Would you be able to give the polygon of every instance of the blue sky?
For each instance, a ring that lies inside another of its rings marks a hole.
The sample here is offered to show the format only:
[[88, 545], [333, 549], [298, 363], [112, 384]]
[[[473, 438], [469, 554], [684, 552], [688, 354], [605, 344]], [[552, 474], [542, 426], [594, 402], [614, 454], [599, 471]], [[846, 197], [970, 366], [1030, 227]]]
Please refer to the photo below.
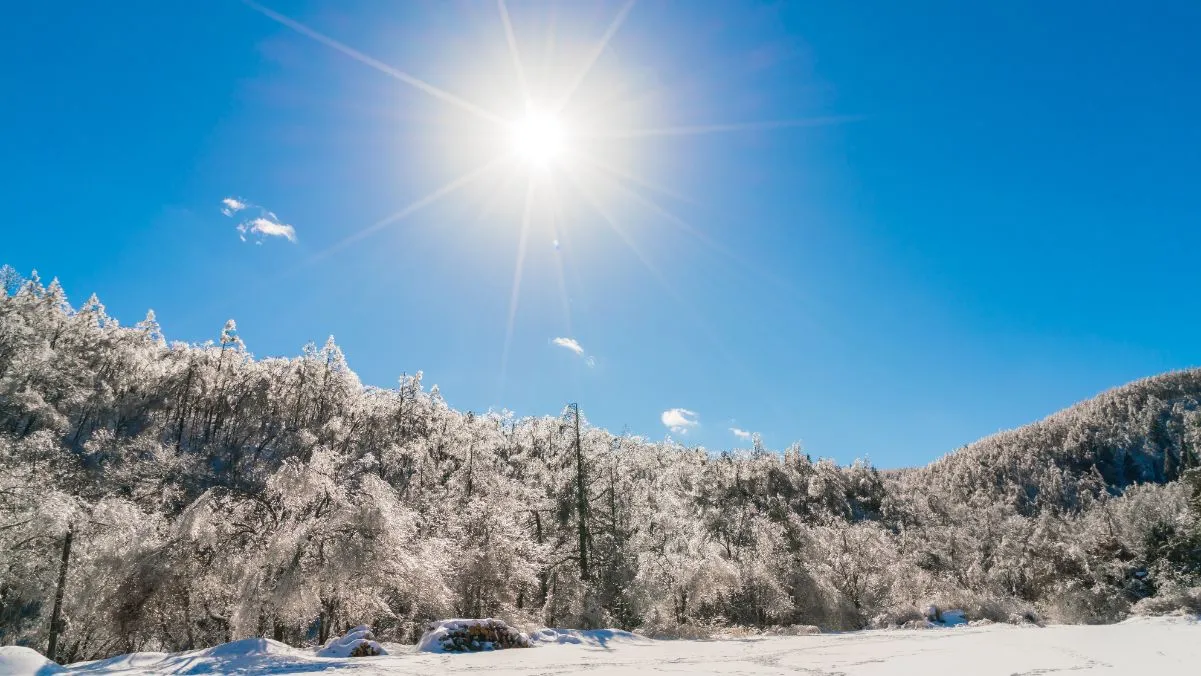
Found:
[[[801, 440], [810, 453], [846, 461], [862, 455], [885, 467], [919, 464], [983, 435], [1031, 421], [1114, 385], [1161, 371], [1201, 364], [1201, 295], [1196, 260], [1201, 244], [1201, 86], [1201, 6], [1196, 3], [841, 3], [639, 2], [634, 5], [562, 112], [562, 124], [611, 134], [587, 146], [610, 170], [496, 164], [471, 183], [385, 227], [363, 231], [475, 169], [499, 150], [497, 128], [466, 109], [397, 79], [396, 69], [508, 119], [521, 114], [522, 88], [495, 2], [278, 2], [269, 8], [395, 70], [390, 74], [234, 0], [208, 3], [128, 2], [14, 6], [0, 29], [4, 219], [0, 261], [60, 278], [77, 304], [93, 291], [128, 325], [153, 308], [171, 339], [213, 339], [230, 316], [256, 355], [290, 355], [332, 333], [365, 383], [387, 386], [418, 369], [459, 409], [506, 407], [521, 415], [553, 413], [577, 399], [593, 424], [653, 437], [666, 435], [665, 411], [683, 441], [720, 448], [746, 444], [730, 428], [759, 433], [770, 448]], [[508, 7], [528, 90], [545, 103], [566, 90], [625, 2], [513, 2]], [[529, 182], [536, 173], [518, 294], [513, 289]], [[250, 205], [226, 217], [225, 197]]]

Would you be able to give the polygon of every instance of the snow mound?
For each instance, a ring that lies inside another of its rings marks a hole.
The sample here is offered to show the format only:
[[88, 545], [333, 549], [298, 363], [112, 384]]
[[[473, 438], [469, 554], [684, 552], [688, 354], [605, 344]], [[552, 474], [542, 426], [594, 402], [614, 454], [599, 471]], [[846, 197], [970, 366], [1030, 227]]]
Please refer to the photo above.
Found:
[[11, 676], [41, 676], [62, 673], [62, 668], [36, 651], [27, 647], [11, 646], [2, 646], [0, 650], [0, 674], [5, 674]]
[[233, 657], [257, 657], [277, 655], [289, 655], [295, 653], [295, 649], [281, 642], [264, 638], [247, 638], [192, 652], [198, 657], [228, 658]]
[[644, 636], [617, 629], [583, 630], [544, 628], [529, 634], [529, 641], [535, 645], [545, 644], [594, 646], [607, 647], [610, 643], [641, 644], [646, 644], [652, 641]]
[[[264, 638], [247, 638], [207, 648], [176, 653], [146, 652], [131, 653], [69, 666], [68, 671], [72, 673], [78, 668], [82, 672], [92, 674], [183, 674], [272, 673], [280, 671], [305, 671], [316, 659], [311, 652], [295, 648], [280, 642]], [[0, 667], [0, 674], [7, 673]]]
[[387, 655], [387, 651], [376, 640], [370, 629], [367, 625], [361, 625], [349, 631], [343, 636], [330, 639], [322, 648], [318, 649], [316, 653], [318, 657], [341, 658]]
[[418, 651], [439, 653], [444, 652], [465, 652], [486, 651], [513, 648], [527, 648], [532, 646], [530, 638], [525, 634], [497, 619], [487, 618], [485, 619], [452, 619], [430, 623], [418, 646]]

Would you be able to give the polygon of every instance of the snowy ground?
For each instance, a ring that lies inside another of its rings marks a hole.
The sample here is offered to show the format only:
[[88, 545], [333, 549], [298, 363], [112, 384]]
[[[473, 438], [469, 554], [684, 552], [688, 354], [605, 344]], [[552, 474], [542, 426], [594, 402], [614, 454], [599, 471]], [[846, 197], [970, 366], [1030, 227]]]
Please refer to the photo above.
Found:
[[36, 654], [25, 649], [0, 648], [0, 674], [197, 674], [201, 673], [286, 674], [326, 672], [365, 676], [419, 674], [553, 675], [583, 673], [603, 675], [702, 674], [819, 674], [823, 675], [916, 674], [1030, 675], [1069, 672], [1076, 674], [1196, 674], [1201, 660], [1201, 622], [1180, 618], [1135, 619], [1117, 625], [1029, 627], [999, 625], [947, 629], [875, 631], [828, 635], [699, 641], [653, 641], [618, 632], [575, 632], [561, 636], [561, 643], [544, 643], [535, 648], [459, 655], [418, 653], [412, 647], [390, 646], [391, 656], [350, 659], [319, 658], [310, 650], [295, 649], [266, 640], [252, 639], [204, 650], [178, 654], [142, 653], [60, 669], [43, 663]]

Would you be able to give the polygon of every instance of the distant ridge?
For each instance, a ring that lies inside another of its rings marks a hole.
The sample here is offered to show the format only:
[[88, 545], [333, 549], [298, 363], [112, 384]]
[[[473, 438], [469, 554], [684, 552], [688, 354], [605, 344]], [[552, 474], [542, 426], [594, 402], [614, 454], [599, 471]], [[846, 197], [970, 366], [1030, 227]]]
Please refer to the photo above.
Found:
[[[1101, 486], [1112, 494], [1119, 494], [1132, 484], [1172, 482], [1188, 469], [1201, 465], [1201, 369], [1193, 368], [1147, 377], [1106, 391], [1030, 424], [985, 437], [910, 473], [913, 479], [997, 497], [1016, 483], [1023, 492], [1012, 497], [1027, 508], [1033, 508], [1053, 498], [1075, 505], [1081, 490]], [[1044, 494], [1048, 486], [1060, 486], [1063, 492], [1053, 497]]]

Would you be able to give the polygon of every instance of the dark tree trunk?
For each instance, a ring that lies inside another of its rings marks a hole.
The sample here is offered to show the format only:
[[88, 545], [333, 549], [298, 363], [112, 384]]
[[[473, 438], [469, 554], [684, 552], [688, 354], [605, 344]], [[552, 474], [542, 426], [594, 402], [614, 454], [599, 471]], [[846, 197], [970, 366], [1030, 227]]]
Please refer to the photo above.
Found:
[[322, 646], [328, 641], [331, 635], [331, 630], [334, 626], [336, 621], [338, 603], [333, 600], [326, 600], [321, 602], [321, 610], [319, 616], [319, 642]]
[[183, 604], [184, 618], [186, 630], [187, 642], [186, 648], [189, 650], [195, 649], [195, 638], [192, 623], [191, 611], [190, 590], [185, 589], [183, 593]]
[[56, 660], [58, 640], [61, 632], [61, 615], [73, 536], [73, 525], [69, 527], [63, 542], [59, 575], [52, 613], [46, 657], [52, 660]]
[[586, 581], [589, 577], [588, 558], [588, 526], [587, 521], [588, 509], [585, 477], [579, 426], [579, 411], [578, 404], [572, 404], [574, 419], [575, 446], [577, 475], [576, 480], [576, 502], [578, 526], [580, 578]]

